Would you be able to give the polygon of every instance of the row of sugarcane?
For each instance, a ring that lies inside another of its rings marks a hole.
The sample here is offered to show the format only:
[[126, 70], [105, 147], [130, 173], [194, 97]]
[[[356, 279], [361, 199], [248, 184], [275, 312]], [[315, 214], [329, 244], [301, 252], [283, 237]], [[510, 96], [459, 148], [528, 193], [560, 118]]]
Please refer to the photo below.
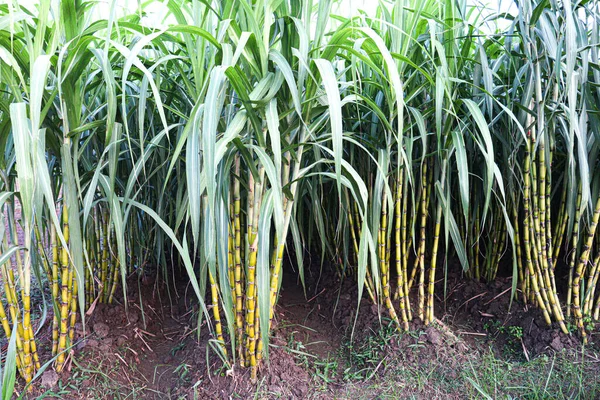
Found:
[[[62, 244], [53, 225], [43, 230], [36, 223], [35, 234], [36, 254], [50, 287], [53, 308], [52, 331], [52, 355], [55, 359], [54, 368], [58, 373], [62, 370], [75, 338], [75, 325], [78, 319], [78, 288], [76, 274], [67, 249]], [[4, 285], [4, 297], [0, 302], [0, 317], [5, 335], [10, 338], [16, 326], [16, 364], [21, 375], [28, 384], [40, 368], [40, 363], [31, 316], [31, 301], [24, 285], [18, 282], [24, 282], [24, 255], [28, 253], [18, 250], [0, 266], [2, 280]], [[109, 230], [109, 215], [106, 210], [98, 207], [95, 214], [95, 222], [92, 226], [92, 235], [87, 239], [90, 268], [85, 268], [85, 300], [86, 310], [96, 301], [112, 304], [118, 283], [118, 260], [110, 253], [116, 246], [110, 243], [112, 235]], [[17, 232], [23, 228], [17, 223], [14, 212], [15, 205], [6, 203], [3, 211], [9, 230], [8, 235], [3, 235], [2, 243], [3, 253], [9, 250], [11, 244], [21, 246]], [[62, 233], [65, 243], [69, 243], [69, 225], [67, 208], [62, 208], [61, 216], [62, 224]]]
[[[199, 266], [210, 301], [216, 340], [223, 357], [250, 369], [255, 380], [274, 316], [292, 205], [304, 200], [293, 188], [301, 181], [300, 166], [308, 179], [337, 180], [339, 197], [332, 196], [333, 210], [341, 204], [349, 229], [348, 239], [357, 267], [367, 233], [374, 244], [367, 269], [350, 268], [357, 280], [364, 280], [368, 298], [385, 307], [396, 324], [407, 330], [414, 315], [428, 324], [435, 320], [435, 286], [440, 277], [441, 253], [451, 253], [448, 237], [449, 208], [455, 215], [470, 214], [458, 220], [459, 238], [467, 253], [469, 278], [495, 280], [501, 260], [514, 244], [521, 299], [540, 307], [548, 324], [555, 321], [566, 330], [564, 311], [559, 301], [557, 259], [568, 258], [567, 318], [571, 312], [585, 338], [584, 318], [598, 314], [599, 241], [596, 231], [600, 206], [588, 207], [591, 180], [581, 179], [577, 205], [571, 208], [567, 200], [575, 187], [560, 178], [551, 161], [563, 158], [566, 140], [553, 139], [544, 120], [543, 96], [560, 103], [558, 85], [549, 97], [535, 87], [536, 107], [523, 111], [532, 102], [513, 98], [526, 91], [518, 80], [537, 69], [544, 58], [565, 57], [565, 66], [576, 62], [594, 47], [582, 42], [568, 54], [548, 41], [552, 54], [525, 54], [530, 43], [542, 42], [539, 35], [520, 41], [529, 31], [545, 32], [531, 15], [532, 1], [522, 1], [511, 32], [482, 44], [470, 21], [461, 21], [458, 15], [467, 15], [464, 2], [408, 1], [380, 7], [377, 20], [349, 19], [326, 35], [330, 2], [321, 2], [314, 27], [312, 2], [248, 2], [242, 7], [228, 0], [213, 8], [201, 1], [191, 13], [186, 7], [169, 8], [179, 25], [160, 32], [136, 23], [137, 16], [123, 24], [78, 17], [94, 7], [84, 1], [58, 11], [55, 4], [44, 0], [39, 15], [60, 15], [61, 23], [41, 24], [38, 35], [35, 18], [3, 25], [2, 90], [0, 134], [5, 137], [8, 104], [30, 102], [29, 118], [23, 110], [21, 126], [33, 122], [32, 138], [42, 126], [50, 139], [40, 158], [61, 157], [61, 167], [50, 172], [74, 187], [62, 191], [72, 199], [70, 215], [78, 215], [82, 187], [94, 192], [102, 181], [108, 206], [96, 206], [89, 221], [83, 221], [87, 264], [81, 278], [73, 267], [68, 250], [70, 225], [64, 206], [61, 231], [38, 228], [35, 241], [52, 289], [54, 306], [53, 349], [60, 371], [73, 341], [78, 304], [75, 300], [83, 289], [86, 309], [98, 302], [114, 302], [123, 268], [115, 254], [122, 235], [170, 230], [170, 242], [199, 236], [193, 211], [201, 196], [206, 218], [215, 219], [215, 192], [227, 199], [227, 234], [217, 242], [228, 254], [214, 265], [215, 248], [201, 251]], [[2, 264], [5, 294], [1, 324], [9, 337], [16, 326], [19, 369], [27, 381], [31, 380], [39, 363], [31, 320], [29, 263], [32, 231], [26, 227], [25, 253], [14, 253], [14, 264]], [[463, 137], [462, 151], [481, 154], [473, 140], [483, 128], [494, 130], [495, 149], [485, 149], [488, 165], [473, 155], [465, 175], [471, 180], [470, 212], [456, 200], [444, 206], [439, 192], [457, 193], [456, 165], [450, 166], [450, 142]], [[279, 189], [285, 223], [275, 244], [260, 232], [270, 197]], [[493, 186], [498, 199], [482, 207], [482, 180], [490, 186], [496, 161], [504, 169], [509, 199], [500, 199], [501, 186]], [[147, 206], [142, 222], [126, 224], [125, 232], [117, 232], [108, 209], [134, 207]], [[505, 109], [490, 107], [497, 101], [516, 114], [536, 115], [536, 123], [519, 116], [518, 123], [529, 131], [525, 140], [515, 140], [498, 121], [511, 120]], [[225, 138], [230, 141], [213, 153], [234, 153], [230, 175], [226, 168], [214, 174], [212, 145]], [[552, 2], [537, 10], [544, 27], [561, 25], [547, 21], [565, 12]], [[228, 135], [229, 115], [244, 108], [249, 120], [238, 133]], [[369, 159], [364, 168], [356, 149], [362, 146], [379, 155], [377, 169]], [[36, 80], [45, 61], [52, 73], [31, 92], [27, 82]], [[469, 102], [486, 117], [481, 126], [469, 125], [474, 110], [463, 107]], [[513, 165], [494, 155], [502, 147], [518, 155]], [[268, 272], [258, 266], [261, 247], [269, 247]], [[259, 295], [257, 281], [266, 274], [268, 291]], [[359, 183], [368, 186], [368, 201], [359, 201]], [[28, 174], [17, 172], [21, 190], [26, 193]], [[576, 84], [589, 76], [583, 70], [569, 75]], [[11, 221], [9, 242], [16, 243], [16, 223]], [[49, 235], [52, 256], [45, 256], [44, 237]], [[132, 243], [118, 255], [132, 259]], [[277, 165], [268, 172], [263, 162], [272, 157]], [[178, 250], [183, 259], [198, 243]], [[538, 85], [555, 78], [537, 73]], [[120, 37], [124, 41], [101, 44], [103, 38]], [[584, 25], [580, 41], [593, 36]], [[503, 98], [504, 81], [515, 81]], [[512, 76], [520, 62], [532, 64]], [[478, 70], [489, 78], [474, 82]], [[187, 170], [202, 158], [203, 168]], [[256, 112], [268, 104], [270, 116]], [[310, 159], [302, 165], [304, 145]], [[195, 279], [193, 266], [188, 265], [189, 279]], [[10, 176], [10, 160], [1, 159]], [[561, 59], [556, 61], [556, 76], [560, 76]], [[421, 119], [420, 138], [413, 132]], [[208, 235], [218, 228], [207, 223]], [[139, 184], [126, 185], [131, 175]], [[206, 293], [197, 291], [202, 306]], [[332, 232], [345, 224], [330, 224]], [[206, 187], [202, 195], [194, 184]], [[2, 253], [11, 251], [7, 240]], [[234, 21], [222, 30], [223, 21]], [[56, 137], [64, 148], [56, 149]]]
[[89, 227], [89, 240], [86, 241], [87, 247], [87, 256], [89, 260], [88, 268], [85, 269], [85, 300], [86, 308], [89, 308], [96, 300], [100, 303], [112, 304], [117, 290], [120, 273], [120, 269], [118, 259], [115, 255], [117, 248], [115, 234], [110, 219], [110, 215], [107, 208], [98, 206], [94, 210], [94, 217]]
[[[0, 315], [4, 332], [8, 339], [14, 334], [15, 338], [17, 353], [15, 361], [21, 375], [28, 382], [32, 380], [36, 370], [40, 368], [40, 364], [34, 332], [31, 322], [31, 301], [29, 288], [24, 285], [16, 286], [15, 269], [19, 282], [25, 282], [25, 271], [27, 267], [26, 252], [22, 253], [20, 247], [16, 247], [13, 259], [6, 260], [0, 267], [4, 290], [4, 299], [6, 307], [0, 299]], [[2, 233], [2, 253], [8, 253], [10, 246], [19, 244], [15, 210], [18, 208], [18, 202], [5, 202], [2, 209], [3, 225], [0, 229]], [[8, 235], [4, 231], [8, 227]]]
[[[415, 313], [419, 319], [428, 324], [434, 320], [434, 286], [436, 279], [436, 263], [441, 224], [439, 214], [433, 222], [433, 236], [429, 236], [431, 219], [429, 211], [433, 187], [433, 175], [431, 171], [434, 162], [432, 157], [425, 157], [418, 167], [415, 181], [410, 186], [407, 168], [400, 168], [397, 172], [389, 174], [386, 185], [390, 188], [389, 195], [383, 192], [376, 236], [377, 275], [373, 275], [369, 267], [365, 273], [365, 287], [371, 301], [386, 307], [392, 320], [407, 331], [413, 314], [413, 306], [410, 301], [410, 293], [413, 287], [417, 286], [417, 303]], [[359, 239], [364, 221], [360, 217], [357, 204], [347, 194], [345, 212], [348, 223], [355, 263], [359, 252]], [[392, 267], [396, 276], [395, 289], [391, 284]], [[432, 252], [426, 255], [428, 239], [430, 240]], [[391, 261], [392, 253], [395, 258], [392, 266]], [[358, 271], [353, 269], [354, 275]], [[417, 190], [412, 192], [416, 185]]]
[[[259, 235], [259, 222], [265, 194], [269, 189], [263, 166], [259, 164], [256, 170], [256, 177], [249, 169], [245, 170], [240, 155], [236, 154], [233, 162], [229, 195], [229, 212], [226, 267], [208, 271], [212, 314], [215, 325], [214, 333], [223, 357], [229, 362], [236, 361], [240, 367], [250, 369], [251, 380], [255, 382], [264, 351], [264, 343], [261, 335], [260, 312], [258, 304], [257, 261], [260, 240], [266, 240]], [[285, 242], [277, 243], [276, 239], [272, 246], [268, 276], [269, 293], [268, 324], [269, 331], [272, 324], [282, 276], [283, 257], [285, 249]], [[233, 330], [229, 332], [231, 343], [235, 343], [233, 359], [228, 354], [221, 314], [223, 310], [233, 316]], [[219, 283], [223, 279], [227, 282], [232, 301], [228, 311], [220, 307], [226, 307]], [[287, 184], [290, 174], [290, 162], [282, 170], [283, 182]], [[293, 202], [283, 198], [283, 208], [287, 214]], [[207, 207], [206, 196], [203, 196], [203, 207]], [[219, 274], [227, 274], [222, 278]]]
[[[59, 372], [63, 369], [69, 346], [73, 341], [75, 331], [74, 328], [77, 317], [77, 283], [74, 269], [70, 261], [67, 249], [60, 245], [54, 228], [49, 228], [49, 235], [43, 235], [36, 224], [35, 231], [37, 254], [51, 288], [52, 299], [54, 307], [52, 330], [52, 354], [55, 358], [55, 368]], [[16, 336], [16, 365], [22, 376], [28, 384], [40, 368], [40, 363], [31, 316], [31, 302], [23, 272], [27, 267], [24, 262], [24, 257], [18, 249], [12, 259], [6, 260], [1, 267], [4, 286], [4, 299], [0, 300], [0, 316], [6, 337], [10, 338], [13, 332]], [[22, 230], [25, 236], [27, 230], [15, 223], [14, 205], [5, 204], [4, 214], [9, 222], [11, 243], [17, 246], [22, 246], [17, 235], [17, 229]], [[69, 238], [68, 216], [67, 212], [62, 212], [62, 234], [67, 243]], [[3, 239], [3, 251], [10, 249], [6, 234]], [[3, 301], [5, 302], [10, 313], [6, 314]], [[19, 285], [15, 279], [15, 270], [17, 273]], [[18, 331], [12, 332], [12, 327], [16, 327]]]
[[[535, 124], [530, 118], [528, 123], [527, 138], [523, 141], [524, 153], [522, 164], [523, 183], [522, 200], [516, 197], [511, 205], [515, 231], [516, 259], [522, 300], [540, 308], [546, 323], [551, 324], [554, 320], [565, 334], [569, 332], [565, 317], [572, 316], [584, 342], [588, 342], [584, 317], [596, 320], [600, 317], [600, 296], [596, 296], [596, 288], [598, 281], [598, 264], [600, 252], [596, 230], [600, 213], [600, 197], [589, 207], [582, 203], [582, 182], [577, 183], [574, 209], [569, 209], [567, 203], [568, 189], [566, 173], [562, 176], [562, 182], [554, 182], [553, 173], [559, 176], [555, 167], [556, 139], [547, 127], [542, 110], [538, 109], [539, 117]], [[567, 279], [566, 310], [562, 307], [557, 288], [557, 279]], [[541, 89], [538, 83], [536, 93], [539, 106], [542, 98]], [[558, 96], [556, 87], [553, 96]]]
[[[515, 258], [519, 295], [522, 301], [539, 307], [546, 323], [550, 325], [554, 320], [563, 332], [570, 333], [564, 316], [572, 317], [583, 339], [587, 340], [585, 317], [597, 321], [600, 316], [600, 293], [596, 290], [600, 276], [600, 238], [596, 233], [600, 210], [600, 196], [589, 212], [587, 230], [581, 231], [581, 225], [585, 223], [580, 182], [573, 214], [566, 205], [568, 187], [563, 180], [554, 181], [552, 167], [556, 144], [553, 139], [546, 147], [547, 137], [537, 135], [538, 128], [530, 116], [528, 123], [527, 140], [523, 141], [519, 168], [522, 173], [522, 190], [512, 193], [504, 213], [502, 203], [489, 209], [486, 223], [482, 223], [481, 208], [476, 198], [478, 192], [473, 190], [471, 218], [469, 222], [458, 218], [458, 227], [467, 252], [469, 267], [465, 272], [467, 278], [491, 282], [496, 279], [504, 254]], [[378, 276], [372, 276], [372, 269], [367, 269], [364, 283], [368, 296], [372, 302], [386, 307], [392, 320], [407, 330], [415, 307], [417, 318], [429, 324], [434, 318], [433, 310], [440, 228], [440, 213], [429, 205], [434, 188], [432, 176], [440, 174], [431, 168], [436, 165], [432, 158], [418, 164], [413, 184], [417, 190], [404, 192], [408, 186], [407, 168], [400, 168], [398, 173], [389, 174], [387, 183], [393, 196], [393, 218], [389, 217], [388, 196], [381, 193], [381, 208], [377, 240]], [[346, 194], [346, 213], [352, 250], [357, 256], [362, 223], [356, 203]], [[566, 276], [568, 270], [568, 289], [565, 308], [561, 304], [556, 280]], [[396, 259], [396, 283], [393, 297], [390, 286], [390, 260], [393, 254]], [[417, 286], [416, 307], [410, 302], [410, 292]], [[510, 247], [509, 224], [514, 234], [514, 256]], [[573, 226], [568, 237], [568, 226], [571, 219]], [[408, 268], [409, 260], [413, 260], [412, 268]], [[557, 265], [563, 265], [557, 273]]]

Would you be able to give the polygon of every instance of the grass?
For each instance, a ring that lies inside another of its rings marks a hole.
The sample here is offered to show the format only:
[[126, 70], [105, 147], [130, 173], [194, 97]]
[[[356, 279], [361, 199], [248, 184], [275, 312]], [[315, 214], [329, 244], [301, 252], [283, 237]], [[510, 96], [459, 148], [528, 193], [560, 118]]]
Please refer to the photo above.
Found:
[[476, 356], [465, 364], [450, 369], [438, 360], [434, 359], [416, 364], [404, 363], [395, 363], [388, 366], [383, 374], [366, 381], [352, 381], [343, 389], [341, 397], [364, 399], [371, 398], [375, 394], [381, 398], [464, 398], [477, 399], [481, 398], [504, 399], [596, 399], [600, 393], [600, 385], [597, 381], [598, 366], [592, 368], [576, 361], [578, 356], [576, 351], [566, 351], [550, 356], [544, 355], [537, 357], [529, 362], [514, 362], [497, 356], [494, 349], [476, 351]]
[[[431, 344], [426, 344], [426, 333], [422, 331], [412, 331], [402, 334], [385, 327], [380, 331], [374, 331], [361, 340], [353, 343], [346, 341], [342, 343], [338, 352], [326, 360], [320, 360], [311, 355], [309, 349], [300, 342], [291, 337], [287, 345], [299, 364], [313, 375], [314, 398], [365, 399], [419, 399], [423, 398], [438, 399], [454, 398], [459, 399], [596, 399], [600, 394], [600, 383], [597, 378], [600, 368], [600, 354], [596, 349], [574, 348], [540, 355], [529, 361], [522, 360], [511, 353], [499, 348], [495, 341], [475, 342], [465, 351], [449, 350], [447, 342], [443, 347], [431, 350]], [[407, 339], [410, 343], [398, 348], [395, 343]], [[519, 336], [518, 330], [507, 327], [507, 331]]]
[[111, 354], [105, 355], [98, 353], [93, 355], [91, 361], [83, 362], [89, 355], [81, 354], [80, 363], [76, 362], [69, 376], [58, 381], [57, 387], [42, 393], [36, 398], [41, 399], [50, 398], [69, 399], [81, 394], [85, 394], [85, 398], [99, 400], [108, 398], [119, 399], [139, 399], [148, 398], [148, 395], [157, 394], [155, 390], [149, 388], [134, 364], [129, 364], [125, 370]]

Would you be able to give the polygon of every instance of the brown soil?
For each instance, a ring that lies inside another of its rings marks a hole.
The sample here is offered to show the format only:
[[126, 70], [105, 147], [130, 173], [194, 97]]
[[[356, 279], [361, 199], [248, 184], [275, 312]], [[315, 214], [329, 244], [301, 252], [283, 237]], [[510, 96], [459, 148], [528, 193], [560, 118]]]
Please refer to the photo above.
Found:
[[[517, 290], [517, 297], [511, 301], [512, 278], [497, 278], [494, 282], [489, 284], [471, 281], [466, 281], [460, 277], [456, 275], [450, 277], [447, 287], [446, 301], [440, 303], [438, 314], [442, 315], [445, 322], [454, 327], [466, 340], [494, 340], [499, 351], [508, 347], [513, 349], [515, 358], [529, 359], [546, 352], [578, 347], [582, 344], [574, 328], [572, 335], [563, 334], [555, 322], [549, 327], [545, 322], [543, 316], [538, 308], [523, 303], [520, 297], [521, 292]], [[438, 294], [443, 295], [443, 290], [441, 286], [436, 288]]]
[[[146, 285], [132, 281], [129, 286], [129, 314], [125, 313], [124, 304], [107, 305], [98, 304], [86, 323], [87, 335], [79, 331], [77, 349], [65, 372], [60, 376], [61, 382], [70, 383], [80, 392], [74, 397], [72, 390], [63, 398], [119, 398], [135, 392], [134, 398], [160, 399], [177, 398], [222, 399], [237, 398], [278, 398], [300, 399], [309, 398], [347, 398], [346, 375], [354, 373], [365, 378], [384, 376], [388, 368], [405, 363], [416, 365], [432, 360], [438, 361], [437, 373], [445, 379], [456, 379], [459, 365], [467, 363], [474, 357], [472, 350], [482, 343], [495, 342], [494, 349], [517, 359], [532, 358], [542, 353], [558, 351], [580, 345], [578, 337], [564, 335], [555, 327], [546, 327], [538, 310], [515, 301], [509, 310], [511, 279], [501, 278], [491, 284], [466, 281], [458, 275], [450, 275], [445, 298], [443, 281], [435, 291], [440, 296], [436, 305], [437, 322], [430, 326], [424, 326], [417, 320], [411, 324], [411, 334], [395, 335], [385, 344], [377, 343], [377, 358], [358, 366], [350, 354], [388, 325], [385, 309], [380, 313], [365, 297], [360, 303], [360, 311], [356, 319], [357, 293], [356, 285], [349, 278], [342, 282], [332, 271], [319, 279], [317, 267], [313, 267], [305, 292], [294, 274], [286, 271], [271, 340], [269, 364], [262, 367], [257, 385], [250, 384], [248, 369], [226, 368], [210, 344], [211, 334], [203, 321], [199, 335], [197, 329], [198, 308], [192, 289], [180, 285], [169, 293], [150, 282]], [[28, 397], [49, 397], [59, 392], [57, 388], [42, 388], [38, 386]], [[329, 360], [339, 363], [334, 372], [326, 372], [326, 366]], [[41, 341], [50, 341], [48, 324], [41, 332]], [[460, 393], [446, 394], [447, 398], [463, 398]], [[324, 375], [327, 382], [325, 386], [315, 377]], [[98, 390], [116, 390], [99, 396]], [[522, 339], [518, 337], [516, 327], [521, 327]], [[143, 314], [138, 300], [144, 298]], [[362, 390], [359, 382], [353, 390]]]

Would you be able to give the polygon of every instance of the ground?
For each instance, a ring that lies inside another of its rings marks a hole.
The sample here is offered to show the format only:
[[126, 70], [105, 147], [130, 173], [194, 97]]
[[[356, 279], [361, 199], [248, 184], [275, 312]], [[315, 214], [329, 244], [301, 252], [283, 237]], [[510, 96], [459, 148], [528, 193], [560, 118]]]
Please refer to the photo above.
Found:
[[[399, 332], [389, 320], [365, 299], [356, 318], [357, 295], [355, 284], [350, 280], [341, 281], [334, 274], [318, 279], [318, 272], [313, 272], [305, 291], [291, 272], [285, 275], [270, 350], [270, 363], [261, 369], [259, 383], [250, 385], [247, 370], [223, 366], [205, 323], [197, 331], [198, 311], [190, 287], [179, 286], [168, 291], [151, 282], [132, 282], [127, 315], [123, 304], [98, 305], [86, 322], [87, 336], [80, 329], [76, 350], [68, 363], [68, 370], [59, 376], [47, 371], [35, 389], [24, 397], [32, 398], [97, 399], [354, 399], [392, 398], [439, 399], [490, 399], [501, 398], [560, 399], [565, 398], [600, 399], [600, 351], [593, 334], [589, 346], [582, 346], [576, 334], [564, 335], [555, 327], [546, 327], [538, 311], [516, 300], [510, 305], [511, 278], [502, 278], [490, 285], [466, 281], [459, 276], [451, 276], [437, 288], [436, 321], [428, 327], [414, 321], [409, 332]], [[40, 342], [46, 343], [50, 327], [44, 327]], [[139, 297], [144, 297], [144, 308], [140, 307]]]

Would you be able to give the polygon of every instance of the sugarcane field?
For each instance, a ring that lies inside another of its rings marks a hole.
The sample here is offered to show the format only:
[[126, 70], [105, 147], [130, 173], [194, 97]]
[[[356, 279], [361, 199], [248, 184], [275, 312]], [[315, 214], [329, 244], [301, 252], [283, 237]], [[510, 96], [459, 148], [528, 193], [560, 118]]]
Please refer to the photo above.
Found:
[[3, 0], [0, 4], [0, 270], [0, 399], [600, 399], [600, 0]]

